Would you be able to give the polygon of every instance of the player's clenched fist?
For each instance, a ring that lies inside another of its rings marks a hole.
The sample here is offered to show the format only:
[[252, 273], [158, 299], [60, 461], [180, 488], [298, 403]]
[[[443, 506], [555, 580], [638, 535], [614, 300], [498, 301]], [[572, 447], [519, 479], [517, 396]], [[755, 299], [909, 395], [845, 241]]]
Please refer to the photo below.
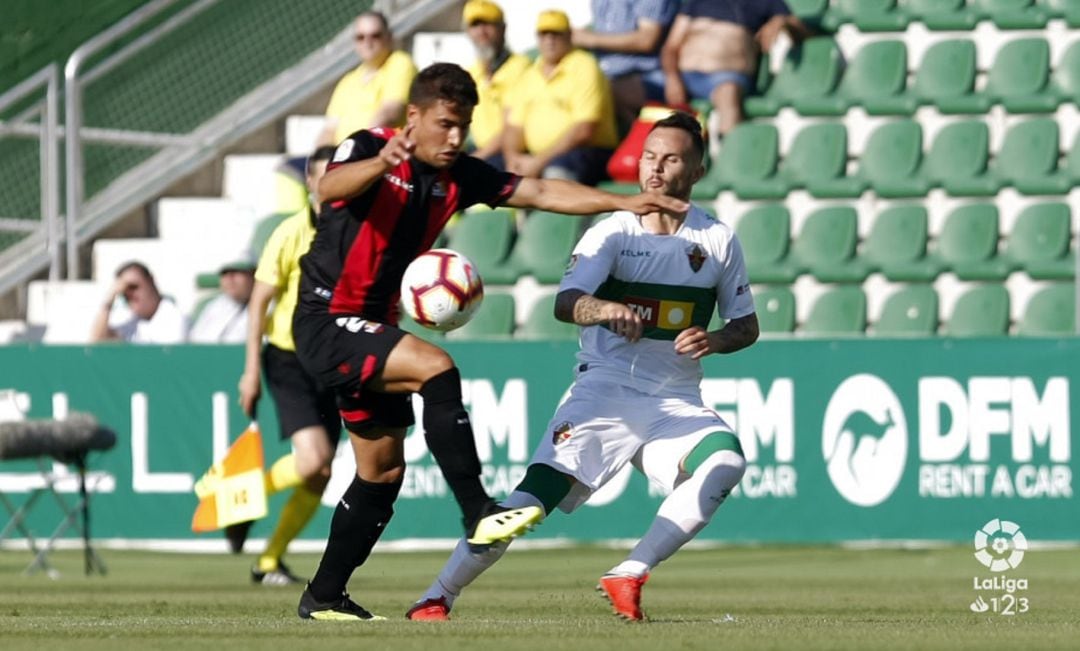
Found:
[[385, 162], [389, 166], [394, 167], [409, 159], [416, 147], [416, 143], [411, 138], [413, 127], [410, 123], [405, 128], [394, 135], [384, 146], [379, 153], [379, 158]]
[[643, 324], [639, 315], [626, 304], [612, 302], [605, 304], [602, 315], [607, 322], [609, 329], [617, 335], [625, 338], [630, 342], [637, 342], [643, 334]]

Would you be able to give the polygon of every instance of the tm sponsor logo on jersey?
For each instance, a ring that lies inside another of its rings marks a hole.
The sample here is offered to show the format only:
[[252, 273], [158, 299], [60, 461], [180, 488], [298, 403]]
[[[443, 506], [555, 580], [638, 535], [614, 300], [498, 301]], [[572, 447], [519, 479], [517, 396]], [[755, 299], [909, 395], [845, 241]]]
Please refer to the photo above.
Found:
[[632, 296], [626, 296], [622, 301], [639, 316], [646, 327], [656, 327], [671, 330], [680, 330], [689, 327], [692, 321], [694, 304], [692, 302], [660, 299], [654, 299]]

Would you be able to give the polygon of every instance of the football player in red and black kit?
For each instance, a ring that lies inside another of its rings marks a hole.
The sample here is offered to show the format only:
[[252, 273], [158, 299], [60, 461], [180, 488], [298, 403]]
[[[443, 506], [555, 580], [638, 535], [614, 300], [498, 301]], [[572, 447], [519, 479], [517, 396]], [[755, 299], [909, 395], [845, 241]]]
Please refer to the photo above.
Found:
[[298, 611], [301, 618], [369, 620], [377, 617], [350, 599], [344, 590], [353, 571], [364, 562], [392, 515], [405, 469], [403, 442], [407, 428], [414, 423], [410, 394], [423, 397], [425, 440], [462, 511], [469, 543], [480, 547], [517, 536], [543, 516], [537, 507], [507, 511], [495, 506], [480, 482], [481, 468], [468, 415], [463, 406], [459, 371], [446, 351], [398, 328], [399, 283], [407, 266], [419, 254], [429, 249], [452, 214], [477, 203], [588, 215], [622, 208], [641, 214], [659, 209], [686, 211], [687, 203], [651, 192], [622, 197], [567, 181], [523, 178], [497, 170], [478, 159], [461, 154], [478, 96], [472, 77], [455, 64], [437, 63], [423, 70], [411, 85], [405, 128], [399, 132], [377, 129], [358, 131], [339, 145], [318, 190], [324, 202], [315, 240], [301, 262], [301, 285], [293, 323], [297, 352], [302, 365], [322, 385], [333, 388], [355, 454], [357, 473], [334, 513], [326, 550], [316, 573], [301, 598]]

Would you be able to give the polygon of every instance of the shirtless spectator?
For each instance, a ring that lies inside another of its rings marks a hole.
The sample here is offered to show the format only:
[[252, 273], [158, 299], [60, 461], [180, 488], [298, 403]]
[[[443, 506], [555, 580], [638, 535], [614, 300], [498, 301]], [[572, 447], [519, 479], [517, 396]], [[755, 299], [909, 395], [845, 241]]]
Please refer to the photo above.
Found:
[[784, 0], [686, 0], [675, 20], [661, 53], [661, 63], [665, 78], [665, 98], [668, 104], [685, 104], [692, 99], [708, 99], [719, 114], [719, 131], [722, 136], [744, 119], [742, 99], [754, 86], [760, 52], [769, 50], [782, 32], [787, 32], [793, 40], [800, 41], [810, 35], [807, 26], [791, 13]]
[[641, 108], [647, 100], [664, 101], [664, 77], [659, 60], [659, 52], [679, 6], [678, 0], [592, 0], [593, 28], [579, 28], [572, 30], [573, 45], [593, 51], [604, 73], [610, 81], [620, 132], [625, 133], [637, 118]]

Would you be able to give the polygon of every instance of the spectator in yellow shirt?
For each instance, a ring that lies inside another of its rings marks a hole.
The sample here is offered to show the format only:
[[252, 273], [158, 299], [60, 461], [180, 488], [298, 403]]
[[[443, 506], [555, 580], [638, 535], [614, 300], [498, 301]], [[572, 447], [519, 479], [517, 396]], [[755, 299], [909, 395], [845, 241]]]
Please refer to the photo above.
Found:
[[411, 58], [405, 51], [393, 50], [393, 36], [386, 17], [376, 10], [361, 13], [355, 22], [354, 33], [357, 53], [363, 63], [342, 77], [335, 88], [326, 111], [326, 124], [316, 145], [336, 145], [356, 131], [377, 127], [402, 127], [409, 86], [418, 72]]
[[564, 12], [552, 10], [541, 12], [537, 24], [539, 56], [536, 62], [526, 70], [514, 91], [507, 127], [504, 134], [504, 153], [509, 171], [528, 177], [563, 178], [594, 185], [604, 178], [606, 163], [617, 143], [613, 104], [609, 85], [594, 56], [572, 46], [569, 19]]
[[502, 138], [506, 115], [515, 85], [530, 65], [529, 57], [512, 53], [506, 48], [504, 16], [500, 6], [488, 0], [469, 0], [463, 8], [463, 24], [476, 52], [477, 59], [467, 70], [477, 85], [479, 102], [474, 109], [471, 136], [476, 148], [471, 154], [500, 168], [506, 167], [502, 158]]

